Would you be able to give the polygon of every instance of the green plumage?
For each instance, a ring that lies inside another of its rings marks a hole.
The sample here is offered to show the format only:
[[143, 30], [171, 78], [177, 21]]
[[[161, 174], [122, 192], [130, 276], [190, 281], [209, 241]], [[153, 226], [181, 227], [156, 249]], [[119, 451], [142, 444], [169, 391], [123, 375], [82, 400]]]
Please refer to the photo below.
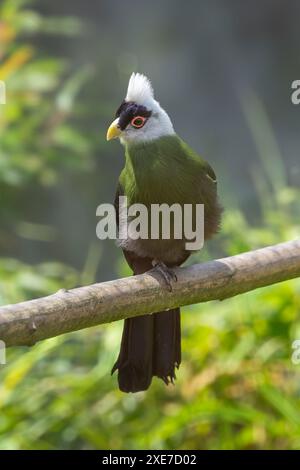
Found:
[[127, 145], [125, 154], [126, 162], [119, 180], [122, 194], [127, 196], [129, 205], [136, 203], [142, 203], [148, 207], [152, 204], [159, 204], [166, 203], [170, 205], [174, 203], [185, 204], [204, 204], [205, 210], [205, 239], [218, 230], [220, 220], [221, 210], [217, 200], [217, 187], [215, 173], [208, 163], [204, 160], [176, 135], [162, 137], [154, 141]]
[[209, 198], [205, 191], [201, 190], [201, 183], [205, 188], [210, 187], [212, 192], [215, 193], [215, 174], [209, 165], [202, 159], [177, 136], [166, 136], [150, 142], [127, 145], [125, 155], [126, 161], [125, 166], [120, 176], [120, 183], [128, 200], [129, 204], [137, 202], [148, 204], [149, 203], [172, 203], [176, 202], [181, 203], [195, 203], [201, 195], [202, 202]]

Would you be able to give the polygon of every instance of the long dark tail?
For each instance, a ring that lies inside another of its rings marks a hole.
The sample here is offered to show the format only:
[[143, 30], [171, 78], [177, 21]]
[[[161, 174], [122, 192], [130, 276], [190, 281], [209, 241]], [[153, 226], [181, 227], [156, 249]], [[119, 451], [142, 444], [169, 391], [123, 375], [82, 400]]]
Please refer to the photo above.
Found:
[[119, 356], [111, 372], [118, 370], [118, 380], [120, 390], [124, 392], [135, 392], [147, 390], [151, 383], [153, 375], [159, 377], [167, 384], [175, 379], [175, 368], [180, 366], [181, 358], [180, 308], [170, 310], [158, 313], [131, 318], [125, 320], [120, 351]]

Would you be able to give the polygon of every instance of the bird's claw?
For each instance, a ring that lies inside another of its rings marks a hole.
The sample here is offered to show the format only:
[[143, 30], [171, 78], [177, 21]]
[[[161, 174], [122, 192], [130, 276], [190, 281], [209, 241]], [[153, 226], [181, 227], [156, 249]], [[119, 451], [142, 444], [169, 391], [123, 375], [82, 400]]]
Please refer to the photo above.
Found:
[[174, 270], [173, 269], [168, 267], [162, 262], [154, 260], [152, 263], [153, 267], [156, 271], [160, 273], [160, 274], [163, 278], [168, 290], [171, 292], [173, 291], [173, 287], [172, 283], [177, 281], [177, 276]]

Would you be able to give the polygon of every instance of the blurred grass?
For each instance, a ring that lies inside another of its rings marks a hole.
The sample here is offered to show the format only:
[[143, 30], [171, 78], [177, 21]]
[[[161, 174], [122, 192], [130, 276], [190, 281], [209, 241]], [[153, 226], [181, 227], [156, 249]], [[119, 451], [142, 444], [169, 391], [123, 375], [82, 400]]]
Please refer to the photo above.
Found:
[[[0, 449], [279, 449], [296, 449], [300, 447], [300, 366], [291, 364], [292, 342], [300, 337], [300, 280], [294, 280], [220, 302], [213, 302], [183, 309], [182, 321], [183, 339], [183, 363], [179, 370], [176, 385], [167, 387], [156, 379], [147, 393], [125, 395], [117, 390], [116, 377], [110, 377], [110, 369], [118, 352], [122, 322], [70, 334], [45, 341], [31, 348], [12, 348], [7, 351], [7, 365], [0, 367]], [[54, 183], [62, 167], [79, 172], [89, 167], [84, 156], [90, 144], [74, 124], [77, 92], [89, 75], [89, 69], [69, 77], [64, 61], [39, 56], [37, 51], [19, 37], [44, 28], [54, 33], [78, 34], [81, 29], [77, 20], [61, 20], [57, 31], [53, 19], [44, 19], [22, 7], [31, 2], [7, 0], [1, 4], [0, 42], [1, 70], [9, 86], [8, 105], [0, 108], [0, 180], [6, 200], [1, 202], [1, 216], [15, 221], [18, 211], [16, 195], [34, 180], [42, 187]], [[226, 208], [222, 230], [217, 240], [217, 250], [229, 255], [299, 237], [300, 227], [300, 190], [288, 185], [281, 154], [265, 110], [257, 97], [251, 94], [242, 98], [242, 106], [260, 157], [259, 166], [252, 169], [260, 206], [262, 223], [252, 226], [236, 204], [235, 209]], [[0, 304], [47, 294], [61, 288], [94, 281], [100, 254], [92, 243], [82, 273], [56, 262], [30, 266], [11, 258], [0, 257]], [[52, 238], [52, 227], [35, 225], [25, 220], [17, 224], [16, 231], [35, 240]], [[213, 243], [198, 258], [203, 260], [214, 257]], [[10, 234], [1, 227], [0, 244], [5, 247]], [[118, 264], [120, 275], [128, 272], [121, 258]], [[63, 150], [65, 159], [58, 158]]]

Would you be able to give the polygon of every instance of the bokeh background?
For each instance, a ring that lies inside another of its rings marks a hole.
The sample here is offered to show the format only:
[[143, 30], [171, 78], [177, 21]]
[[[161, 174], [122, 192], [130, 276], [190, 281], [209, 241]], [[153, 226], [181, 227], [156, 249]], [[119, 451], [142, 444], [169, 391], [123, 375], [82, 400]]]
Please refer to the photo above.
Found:
[[[225, 209], [222, 231], [192, 262], [228, 255], [299, 237], [300, 229], [300, 176], [299, 137], [300, 107], [291, 104], [291, 82], [300, 78], [299, 29], [300, 5], [296, 0], [257, 0], [247, 3], [234, 0], [191, 0], [186, 4], [172, 0], [142, 2], [135, 0], [86, 1], [74, 0], [0, 0], [0, 79], [7, 83], [7, 104], [0, 107], [0, 304], [7, 304], [52, 293], [63, 286], [68, 288], [129, 274], [119, 251], [111, 241], [100, 242], [95, 236], [96, 208], [100, 203], [113, 201], [118, 176], [123, 164], [123, 150], [117, 142], [105, 143], [106, 129], [125, 93], [131, 71], [143, 72], [151, 78], [158, 99], [170, 114], [177, 132], [212, 164], [218, 176], [220, 193]], [[295, 280], [227, 300], [182, 309], [183, 359], [176, 385], [167, 387], [156, 379], [148, 392], [131, 395], [122, 394], [110, 369], [118, 352], [122, 323], [107, 325], [47, 340], [31, 348], [13, 348], [7, 351], [7, 365], [0, 367], [0, 449], [265, 449], [300, 448], [300, 365], [292, 364], [292, 342], [300, 337], [300, 282]]]

